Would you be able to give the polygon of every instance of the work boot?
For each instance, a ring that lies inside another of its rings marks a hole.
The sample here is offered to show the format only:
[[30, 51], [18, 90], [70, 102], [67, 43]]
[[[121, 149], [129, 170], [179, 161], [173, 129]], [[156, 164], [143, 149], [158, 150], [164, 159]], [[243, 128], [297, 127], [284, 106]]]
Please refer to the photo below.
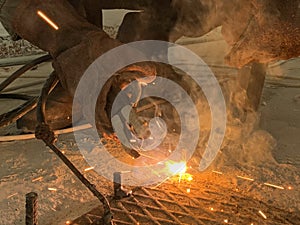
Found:
[[[50, 94], [47, 100], [46, 107], [45, 115], [46, 121], [52, 130], [56, 130], [72, 126], [72, 107], [73, 100], [69, 93], [62, 87], [60, 82], [53, 90]], [[35, 132], [36, 125], [38, 124], [37, 121], [36, 109], [29, 112], [17, 121], [17, 129], [21, 129], [25, 132]], [[77, 107], [73, 109], [73, 110], [79, 114], [81, 108]]]

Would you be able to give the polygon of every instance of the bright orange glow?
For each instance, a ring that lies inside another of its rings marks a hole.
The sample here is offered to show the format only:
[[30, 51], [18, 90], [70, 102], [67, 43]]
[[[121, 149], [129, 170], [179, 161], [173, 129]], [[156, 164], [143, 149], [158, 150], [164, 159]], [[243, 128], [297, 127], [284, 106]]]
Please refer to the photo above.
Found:
[[191, 191], [191, 189], [189, 187], [187, 190], [187, 193], [190, 193]]
[[42, 12], [41, 11], [37, 11], [37, 14], [45, 21], [53, 28], [56, 30], [57, 30], [59, 29], [57, 25], [49, 18]]

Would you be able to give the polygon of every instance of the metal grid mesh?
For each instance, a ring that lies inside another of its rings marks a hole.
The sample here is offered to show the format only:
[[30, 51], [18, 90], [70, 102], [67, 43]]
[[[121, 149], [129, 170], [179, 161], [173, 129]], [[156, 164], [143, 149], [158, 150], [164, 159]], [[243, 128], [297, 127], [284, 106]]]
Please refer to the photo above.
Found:
[[[189, 225], [224, 224], [268, 224], [272, 225], [287, 224], [300, 224], [300, 217], [296, 215], [272, 206], [260, 201], [244, 196], [240, 193], [210, 184], [206, 182], [200, 183], [201, 184], [192, 182], [188, 184], [168, 183], [162, 185], [158, 188], [151, 189], [149, 188], [139, 188], [135, 189], [131, 197], [112, 202], [112, 209], [114, 217], [113, 221], [117, 225], [127, 225], [131, 224], [148, 225], [176, 225], [180, 224]], [[92, 224], [92, 223], [85, 223], [88, 221], [95, 221], [100, 216], [90, 213], [84, 216], [90, 218], [83, 223], [78, 222], [73, 224]], [[262, 216], [259, 211], [263, 212]], [[264, 219], [263, 215], [267, 216]]]

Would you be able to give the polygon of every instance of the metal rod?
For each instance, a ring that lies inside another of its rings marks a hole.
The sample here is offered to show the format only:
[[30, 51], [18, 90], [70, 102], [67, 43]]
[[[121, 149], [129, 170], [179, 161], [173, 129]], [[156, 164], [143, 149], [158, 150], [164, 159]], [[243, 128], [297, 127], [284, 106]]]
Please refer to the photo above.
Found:
[[14, 122], [36, 107], [38, 99], [37, 97], [31, 97], [33, 98], [29, 100], [23, 104], [16, 108], [6, 113], [0, 115], [0, 127], [4, 127]]
[[36, 137], [43, 140], [44, 142], [65, 164], [82, 183], [92, 192], [94, 196], [98, 198], [103, 205], [104, 209], [104, 213], [103, 224], [111, 224], [112, 217], [109, 203], [106, 197], [97, 190], [95, 185], [89, 182], [77, 168], [73, 164], [53, 143], [55, 139], [53, 131], [51, 131], [45, 120], [45, 107], [48, 96], [52, 89], [54, 88], [58, 81], [56, 74], [53, 72], [49, 77], [46, 82], [42, 89], [37, 106], [37, 117], [38, 125], [36, 131]]
[[122, 182], [122, 180], [121, 176], [122, 172], [114, 172], [113, 177], [114, 193], [114, 198], [118, 200], [122, 199], [123, 198], [129, 197], [132, 193], [132, 192], [133, 191], [124, 189], [121, 182]]
[[26, 219], [26, 225], [36, 225], [38, 224], [37, 219], [37, 202], [38, 194], [34, 192], [29, 192], [31, 193], [26, 194], [26, 216], [25, 221]]
[[48, 143], [44, 141], [48, 147], [50, 147], [52, 150], [65, 164], [73, 173], [93, 194], [96, 198], [97, 197], [104, 206], [104, 210], [106, 214], [107, 213], [110, 212], [110, 208], [108, 200], [106, 199], [104, 195], [103, 195], [96, 189], [95, 185], [90, 183], [80, 172], [65, 155], [57, 148], [54, 144]]
[[119, 172], [114, 172], [113, 177], [114, 192], [114, 196], [117, 197], [118, 197], [119, 192], [121, 189], [121, 173]]

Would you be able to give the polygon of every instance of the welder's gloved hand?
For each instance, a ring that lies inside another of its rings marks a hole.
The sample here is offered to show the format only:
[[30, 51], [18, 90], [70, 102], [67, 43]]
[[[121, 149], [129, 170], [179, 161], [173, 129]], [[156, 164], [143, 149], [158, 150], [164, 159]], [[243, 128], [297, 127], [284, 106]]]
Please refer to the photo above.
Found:
[[[86, 90], [87, 93], [96, 88], [95, 86], [101, 82], [102, 88], [96, 104], [96, 111], [93, 111], [94, 104], [91, 99], [85, 99], [85, 104], [89, 108], [83, 108], [83, 112], [84, 116], [88, 121], [94, 118], [96, 122], [97, 129], [102, 133], [111, 133], [113, 132], [110, 119], [110, 112], [114, 99], [118, 93], [130, 83], [135, 80], [141, 83], [148, 83], [152, 81], [156, 75], [155, 65], [148, 63], [138, 63], [122, 69], [115, 74], [111, 75], [110, 79], [106, 80], [101, 78], [101, 70], [94, 78], [97, 80], [90, 80]], [[91, 65], [99, 56], [112, 49], [120, 45], [117, 41], [108, 37], [99, 32], [89, 33], [81, 43], [63, 52], [54, 59], [53, 65], [63, 86], [74, 96], [77, 87], [82, 77], [89, 65]], [[126, 58], [139, 54], [143, 54], [136, 49], [131, 49], [127, 52], [123, 52], [123, 54], [109, 60], [109, 64], [103, 66], [101, 69], [106, 70], [106, 67], [113, 67], [115, 62], [119, 62]]]
[[[98, 129], [102, 130], [106, 133], [113, 133], [112, 122], [115, 126], [114, 129], [118, 129], [123, 135], [127, 136], [126, 140], [136, 140], [137, 145], [138, 139], [142, 140], [148, 138], [150, 134], [149, 125], [151, 119], [158, 117], [165, 121], [167, 129], [171, 131], [178, 128], [178, 115], [172, 103], [167, 102], [171, 99], [176, 102], [185, 101], [181, 95], [176, 95], [177, 90], [171, 89], [166, 85], [161, 86], [163, 81], [157, 77], [162, 77], [176, 83], [188, 93], [196, 103], [196, 96], [191, 96], [192, 85], [191, 80], [175, 71], [172, 66], [167, 65], [160, 63], [144, 62], [129, 66], [121, 70], [106, 83], [107, 87], [103, 89], [106, 93], [102, 92], [98, 100], [96, 111]], [[107, 98], [100, 98], [103, 96], [107, 96]], [[155, 97], [157, 93], [160, 97]], [[156, 85], [158, 81], [160, 85]], [[117, 94], [118, 98], [116, 99]]]
[[[102, 89], [97, 102], [95, 116], [97, 129], [101, 132], [106, 134], [110, 134], [114, 133], [111, 121], [113, 116], [119, 113], [125, 106], [129, 106], [134, 108], [139, 100], [142, 90], [142, 86], [146, 85], [154, 81], [156, 77], [157, 73], [156, 68], [154, 63], [148, 62], [143, 62], [131, 65], [130, 65], [122, 69], [112, 76], [106, 83]], [[114, 112], [112, 112], [112, 108], [117, 95], [121, 93], [121, 98], [115, 106]], [[133, 82], [138, 88], [131, 92], [129, 85], [129, 84]], [[136, 127], [142, 128], [142, 121], [136, 120], [137, 124], [138, 123]]]

